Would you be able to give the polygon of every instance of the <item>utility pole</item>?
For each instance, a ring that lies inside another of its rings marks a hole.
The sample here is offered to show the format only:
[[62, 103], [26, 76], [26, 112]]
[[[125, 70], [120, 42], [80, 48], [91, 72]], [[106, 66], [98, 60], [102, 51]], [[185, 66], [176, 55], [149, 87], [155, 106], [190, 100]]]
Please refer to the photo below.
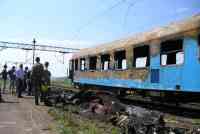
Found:
[[34, 37], [33, 40], [33, 64], [34, 66], [35, 56], [35, 47], [36, 41]]

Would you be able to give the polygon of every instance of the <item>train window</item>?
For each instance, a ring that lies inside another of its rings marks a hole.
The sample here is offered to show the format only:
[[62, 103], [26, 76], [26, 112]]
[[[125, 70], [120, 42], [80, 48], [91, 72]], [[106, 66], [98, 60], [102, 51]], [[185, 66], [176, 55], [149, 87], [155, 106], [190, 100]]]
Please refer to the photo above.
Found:
[[200, 33], [198, 36], [198, 44], [200, 47]]
[[101, 69], [104, 70], [109, 70], [110, 62], [110, 55], [108, 54], [103, 54], [105, 55], [101, 55]]
[[94, 57], [90, 57], [89, 60], [89, 69], [92, 70], [96, 70], [97, 58], [96, 56], [92, 56]]
[[114, 53], [115, 65], [115, 69], [126, 69], [127, 68], [126, 61], [126, 51], [124, 50], [120, 51], [118, 51]]
[[86, 65], [85, 58], [81, 58], [80, 61], [80, 70], [82, 71], [86, 70]]
[[161, 65], [171, 65], [176, 64], [178, 65], [183, 63], [184, 61], [183, 43], [183, 40], [181, 39], [177, 40], [172, 40], [166, 41], [161, 43]]
[[76, 59], [75, 62], [75, 71], [79, 70], [78, 69], [78, 59]]
[[133, 64], [133, 66], [137, 68], [141, 68], [148, 67], [150, 63], [150, 58], [149, 53], [150, 55], [149, 50], [150, 52], [149, 47], [150, 46], [144, 45], [146, 46], [142, 46], [134, 48], [134, 53], [133, 57], [134, 55], [133, 61], [134, 59]]

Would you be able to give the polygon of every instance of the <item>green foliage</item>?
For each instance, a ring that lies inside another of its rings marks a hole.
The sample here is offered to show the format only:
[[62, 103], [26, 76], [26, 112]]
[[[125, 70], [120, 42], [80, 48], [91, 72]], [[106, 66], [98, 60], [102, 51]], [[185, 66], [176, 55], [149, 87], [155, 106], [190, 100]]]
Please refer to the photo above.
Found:
[[111, 130], [111, 134], [119, 134], [119, 130], [116, 128], [112, 128]]
[[55, 78], [52, 80], [52, 84], [57, 85], [58, 85], [68, 88], [66, 87], [71, 87], [72, 85], [72, 83], [70, 79], [64, 77], [62, 78]]

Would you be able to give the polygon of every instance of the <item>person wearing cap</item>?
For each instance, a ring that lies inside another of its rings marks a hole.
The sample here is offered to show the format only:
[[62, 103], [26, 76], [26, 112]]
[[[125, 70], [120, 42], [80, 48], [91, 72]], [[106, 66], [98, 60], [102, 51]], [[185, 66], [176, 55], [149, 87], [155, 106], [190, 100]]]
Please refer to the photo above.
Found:
[[39, 97], [41, 90], [42, 79], [43, 75], [44, 69], [43, 65], [40, 63], [40, 59], [38, 56], [36, 59], [36, 63], [33, 65], [32, 70], [31, 78], [33, 86], [35, 98], [35, 105], [39, 105]]

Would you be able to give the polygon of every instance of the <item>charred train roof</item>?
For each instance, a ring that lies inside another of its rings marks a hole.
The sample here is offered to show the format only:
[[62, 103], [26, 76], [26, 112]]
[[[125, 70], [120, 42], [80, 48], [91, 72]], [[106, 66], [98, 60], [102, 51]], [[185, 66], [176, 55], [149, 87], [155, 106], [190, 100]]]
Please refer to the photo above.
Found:
[[143, 44], [153, 40], [161, 40], [162, 38], [169, 37], [175, 37], [181, 33], [183, 33], [198, 29], [200, 29], [200, 14], [193, 16], [183, 21], [172, 23], [170, 25], [162, 27], [156, 28], [148, 32], [145, 32], [133, 35], [133, 36], [123, 39], [114, 41], [110, 43], [103, 44], [92, 48], [89, 48], [83, 49], [78, 52], [73, 54], [73, 59], [77, 58], [82, 57], [99, 54], [109, 52], [114, 50], [121, 49], [125, 48], [129, 46], [133, 46], [139, 44]]

